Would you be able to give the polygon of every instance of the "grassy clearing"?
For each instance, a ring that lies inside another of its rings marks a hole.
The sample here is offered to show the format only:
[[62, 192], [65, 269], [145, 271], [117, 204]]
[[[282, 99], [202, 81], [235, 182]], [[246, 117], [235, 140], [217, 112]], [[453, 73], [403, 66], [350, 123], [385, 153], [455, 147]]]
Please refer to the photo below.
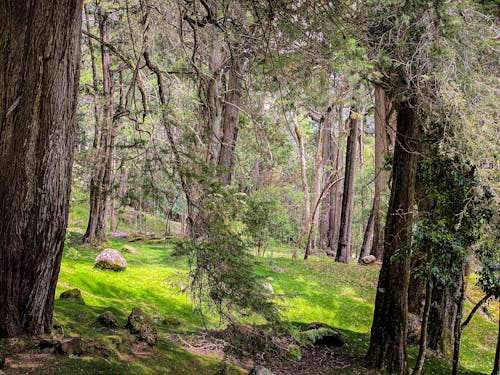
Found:
[[[158, 323], [160, 334], [174, 330], [195, 331], [204, 329], [204, 324], [199, 314], [191, 308], [187, 294], [179, 291], [178, 281], [187, 284], [187, 263], [170, 257], [172, 245], [137, 243], [128, 243], [122, 239], [112, 239], [102, 247], [121, 249], [124, 245], [132, 246], [138, 254], [123, 253], [130, 265], [125, 272], [117, 273], [98, 270], [93, 267], [93, 260], [100, 250], [79, 245], [76, 241], [77, 237], [75, 233], [70, 236], [63, 260], [57, 293], [75, 287], [82, 290], [87, 306], [78, 306], [57, 300], [55, 319], [69, 332], [92, 338], [100, 338], [111, 333], [95, 327], [95, 319], [99, 313], [110, 309], [123, 324], [132, 307], [139, 305], [159, 321], [164, 317], [173, 317], [180, 322], [180, 326], [174, 327]], [[274, 264], [287, 270], [283, 273], [273, 272], [267, 259], [262, 258], [257, 261], [256, 272], [272, 284], [279, 303], [285, 308], [284, 313], [289, 320], [297, 323], [324, 322], [340, 329], [347, 338], [346, 352], [361, 357], [367, 348], [379, 267], [362, 267], [355, 264], [346, 265], [336, 263], [326, 258], [313, 258], [306, 262], [289, 259], [285, 247], [274, 251]], [[194, 356], [163, 341], [147, 361], [128, 361], [122, 358], [115, 359], [110, 365], [115, 366], [117, 373], [155, 373], [161, 365], [181, 375], [183, 365], [186, 371], [193, 365], [189, 373], [213, 373], [217, 360]], [[462, 352], [463, 374], [487, 373], [492, 366], [496, 336], [496, 325], [483, 315], [477, 315], [465, 331]], [[424, 374], [449, 374], [450, 367], [445, 359], [429, 356]], [[84, 369], [87, 362], [97, 364], [84, 358], [65, 360], [64, 366], [74, 363]], [[337, 373], [370, 373], [360, 368], [349, 368]], [[206, 317], [205, 325], [216, 326], [216, 317]], [[411, 348], [409, 361], [413, 362], [417, 352]], [[473, 299], [477, 297], [479, 291], [474, 287], [471, 292]]]
[[[72, 209], [70, 220], [70, 231], [64, 253], [56, 296], [69, 288], [79, 288], [87, 305], [79, 305], [56, 299], [54, 322], [63, 326], [66, 335], [80, 335], [88, 341], [101, 342], [112, 351], [81, 356], [57, 357], [33, 367], [23, 358], [14, 358], [10, 363], [17, 368], [13, 373], [23, 373], [30, 368], [41, 374], [77, 374], [81, 373], [114, 374], [215, 374], [220, 364], [220, 359], [194, 355], [175, 346], [165, 339], [165, 334], [173, 332], [194, 332], [218, 325], [216, 316], [202, 316], [190, 306], [189, 293], [181, 292], [179, 283], [188, 285], [186, 260], [171, 258], [172, 244], [136, 242], [130, 244], [124, 239], [113, 238], [101, 247], [120, 249], [124, 246], [131, 246], [134, 253], [122, 252], [128, 263], [127, 271], [117, 273], [95, 269], [92, 263], [101, 249], [80, 245], [81, 234], [76, 233], [77, 228], [84, 229], [87, 210], [76, 204]], [[375, 296], [375, 289], [379, 270], [377, 266], [363, 267], [353, 264], [347, 265], [335, 263], [329, 258], [313, 258], [307, 261], [289, 259], [293, 249], [283, 245], [270, 247], [265, 256], [273, 256], [273, 264], [285, 269], [285, 274], [272, 271], [268, 258], [257, 259], [256, 272], [272, 284], [278, 303], [284, 307], [284, 316], [297, 325], [318, 321], [326, 323], [339, 329], [348, 341], [342, 352], [362, 358], [367, 349]], [[493, 364], [498, 318], [498, 307], [492, 304], [488, 307], [494, 319], [478, 314], [465, 330], [462, 343], [461, 362], [464, 367], [460, 374], [488, 374]], [[133, 337], [123, 329], [113, 330], [101, 327], [96, 322], [97, 315], [107, 310], [112, 311], [123, 326], [131, 309], [140, 306], [156, 320], [160, 335], [160, 343], [155, 349], [134, 349]], [[451, 371], [447, 360], [429, 354], [423, 374], [447, 374]], [[332, 374], [372, 374], [359, 365], [333, 370]], [[481, 292], [470, 280], [468, 295], [473, 303], [481, 298]], [[241, 368], [230, 367], [228, 374], [242, 374]], [[416, 349], [410, 349], [410, 366], [416, 358]], [[466, 310], [471, 310], [472, 303], [467, 301]], [[165, 318], [175, 324], [163, 323]]]

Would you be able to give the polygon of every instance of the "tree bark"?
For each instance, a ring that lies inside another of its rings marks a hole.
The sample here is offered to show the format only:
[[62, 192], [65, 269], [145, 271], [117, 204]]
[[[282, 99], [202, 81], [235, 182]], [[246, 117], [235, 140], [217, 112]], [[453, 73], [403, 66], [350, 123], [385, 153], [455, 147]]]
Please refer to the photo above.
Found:
[[82, 5], [82, 0], [65, 1], [59, 0], [26, 1], [4, 2], [0, 6], [0, 49], [2, 56], [0, 60], [0, 210], [2, 218], [0, 224], [0, 337], [16, 336], [23, 333], [31, 335], [43, 334], [51, 330], [55, 290], [60, 267], [68, 216], [79, 76]]
[[462, 317], [464, 306], [466, 285], [466, 281], [464, 276], [464, 272], [460, 273], [459, 291], [459, 295], [456, 300], [457, 310], [458, 311], [455, 317], [454, 325], [453, 348], [452, 373], [452, 375], [458, 375], [459, 365], [459, 358], [461, 341], [462, 331], [461, 327]]
[[236, 54], [233, 54], [233, 60], [228, 75], [228, 87], [225, 96], [225, 100], [223, 108], [222, 135], [218, 164], [221, 169], [221, 180], [225, 185], [230, 185], [234, 171], [234, 158], [239, 130], [239, 120], [240, 104], [242, 92], [242, 79], [244, 71], [244, 58]]
[[499, 374], [500, 366], [500, 319], [499, 321], [499, 326], [497, 340], [496, 348], [496, 352], [495, 356], [494, 365], [491, 375], [497, 375]]
[[106, 239], [106, 213], [107, 203], [111, 186], [111, 176], [113, 149], [115, 136], [114, 119], [113, 83], [111, 73], [111, 65], [109, 49], [106, 45], [109, 41], [108, 16], [100, 8], [98, 16], [100, 32], [102, 41], [101, 52], [104, 102], [101, 128], [97, 159], [94, 168], [90, 184], [90, 205], [89, 218], [87, 228], [83, 238], [83, 243], [100, 243]]
[[358, 263], [362, 263], [361, 259], [364, 257], [368, 255], [370, 246], [373, 239], [374, 227], [375, 208], [375, 204], [373, 204], [372, 208], [370, 211], [369, 217], [367, 222], [365, 231], [364, 232], [363, 241], [358, 259]]
[[371, 254], [380, 260], [382, 256], [384, 244], [382, 222], [381, 196], [388, 184], [390, 177], [390, 171], [387, 171], [385, 167], [386, 158], [394, 146], [395, 134], [395, 113], [382, 88], [376, 86], [375, 91], [375, 170], [374, 195], [372, 208], [374, 213], [373, 224], [373, 237], [371, 250]]
[[417, 157], [416, 151], [418, 142], [419, 130], [415, 110], [412, 103], [404, 102], [399, 105], [397, 119], [397, 135], [394, 155], [392, 188], [385, 232], [385, 242], [382, 266], [378, 282], [373, 323], [371, 331], [370, 344], [367, 356], [369, 366], [380, 370], [384, 369], [391, 374], [405, 374], [407, 369], [407, 316], [408, 286], [410, 269], [408, 254], [411, 242], [411, 229], [413, 218], [413, 210]]
[[431, 304], [433, 287], [431, 285], [429, 280], [426, 284], [425, 301], [423, 316], [421, 327], [420, 339], [419, 344], [419, 351], [415, 367], [412, 375], [420, 375], [422, 371], [425, 359], [425, 355], [427, 339], [427, 329], [429, 316], [430, 306]]
[[355, 106], [350, 109], [349, 132], [346, 149], [346, 160], [341, 213], [338, 244], [336, 258], [338, 262], [348, 263], [351, 257], [352, 247], [352, 229], [354, 194], [354, 183], [357, 149], [359, 125], [361, 118], [358, 108]]

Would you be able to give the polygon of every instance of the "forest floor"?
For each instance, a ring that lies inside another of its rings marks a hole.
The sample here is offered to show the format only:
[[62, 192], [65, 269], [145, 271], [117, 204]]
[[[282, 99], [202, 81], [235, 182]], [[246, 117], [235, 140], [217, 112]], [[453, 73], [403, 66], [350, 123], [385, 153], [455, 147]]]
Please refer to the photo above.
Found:
[[[103, 246], [120, 249], [125, 245], [132, 246], [137, 254], [123, 252], [129, 267], [123, 272], [110, 272], [94, 268], [93, 262], [100, 250], [89, 246], [82, 246], [79, 241], [81, 234], [70, 232], [64, 254], [57, 292], [54, 322], [66, 336], [81, 336], [87, 351], [82, 355], [57, 355], [36, 346], [36, 340], [19, 338], [0, 342], [0, 353], [6, 354], [7, 361], [4, 370], [6, 374], [214, 374], [222, 373], [222, 360], [226, 359], [226, 374], [245, 374], [256, 362], [248, 358], [225, 357], [223, 349], [226, 344], [216, 316], [201, 316], [190, 304], [188, 291], [182, 291], [187, 284], [188, 265], [186, 260], [172, 257], [172, 244], [155, 241], [127, 243], [127, 239], [113, 238]], [[302, 356], [301, 360], [289, 361], [278, 358], [256, 361], [278, 374], [371, 374], [363, 366], [363, 355], [367, 350], [379, 266], [340, 265], [327, 258], [313, 257], [306, 262], [290, 259], [292, 248], [274, 248], [273, 264], [285, 269], [283, 273], [274, 272], [267, 257], [259, 260], [256, 271], [272, 285], [277, 301], [284, 309], [284, 316], [296, 327], [313, 322], [322, 322], [334, 327], [344, 335], [346, 343], [341, 349], [301, 347]], [[498, 315], [497, 306], [490, 306], [491, 319], [482, 313], [476, 316], [464, 332], [461, 355], [462, 374], [485, 374], [491, 369], [495, 350]], [[156, 321], [160, 339], [157, 346], [151, 347], [139, 342], [124, 328], [111, 329], [100, 326], [96, 321], [98, 315], [107, 310], [113, 312], [123, 328], [132, 307], [141, 307]], [[450, 374], [449, 361], [429, 353], [423, 374]], [[58, 299], [61, 292], [73, 288], [81, 289], [85, 305]], [[482, 296], [471, 281], [468, 293], [467, 309]], [[410, 366], [416, 358], [416, 348], [410, 348]]]

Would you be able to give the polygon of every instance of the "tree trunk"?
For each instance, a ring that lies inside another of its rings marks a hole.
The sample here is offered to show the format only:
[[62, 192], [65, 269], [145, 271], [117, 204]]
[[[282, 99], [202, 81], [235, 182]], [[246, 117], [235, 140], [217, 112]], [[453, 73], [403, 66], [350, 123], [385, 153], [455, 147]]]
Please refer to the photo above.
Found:
[[422, 371], [425, 359], [425, 355], [427, 339], [427, 329], [429, 316], [430, 306], [431, 304], [433, 287], [431, 285], [429, 280], [426, 284], [425, 301], [421, 329], [419, 345], [419, 351], [415, 367], [412, 375], [420, 375]]
[[466, 281], [464, 276], [464, 272], [460, 273], [459, 291], [459, 295], [455, 302], [457, 306], [458, 311], [455, 317], [454, 325], [453, 350], [452, 375], [458, 375], [459, 365], [459, 358], [461, 341], [462, 331], [461, 327], [463, 310], [464, 310], [465, 293], [466, 287]]
[[111, 67], [110, 54], [107, 46], [109, 39], [108, 16], [99, 8], [99, 23], [101, 38], [103, 42], [101, 45], [101, 52], [103, 83], [104, 104], [103, 109], [103, 114], [97, 158], [90, 184], [90, 205], [89, 218], [86, 232], [83, 237], [83, 243], [99, 243], [105, 240], [106, 236], [106, 214], [107, 202], [111, 186], [111, 178], [112, 156], [115, 135], [115, 131], [113, 125], [114, 106], [113, 95], [113, 84], [111, 74]]
[[497, 375], [499, 374], [500, 366], [500, 319], [499, 322], [498, 334], [497, 338], [496, 351], [494, 363], [494, 366], [491, 375]]
[[430, 313], [428, 335], [428, 347], [433, 350], [449, 356], [451, 356], [453, 352], [453, 342], [455, 322], [457, 311], [457, 305], [455, 302], [455, 298], [459, 292], [459, 288], [450, 286], [448, 287], [438, 287], [433, 294], [432, 305]]
[[373, 204], [367, 223], [363, 238], [363, 241], [358, 259], [358, 263], [362, 263], [361, 259], [366, 256], [368, 255], [370, 246], [373, 238], [374, 223], [375, 211], [375, 204]]
[[311, 213], [311, 216], [309, 220], [309, 228], [305, 251], [305, 260], [316, 246], [316, 234], [319, 223], [319, 207], [321, 203], [321, 196], [323, 175], [324, 157], [324, 151], [325, 143], [327, 139], [325, 131], [327, 128], [331, 128], [333, 124], [332, 106], [328, 106], [319, 121], [318, 126], [317, 147], [316, 152], [314, 172], [313, 193], [313, 206], [315, 207]]
[[244, 58], [235, 54], [229, 72], [227, 93], [225, 95], [225, 100], [223, 108], [222, 135], [218, 164], [221, 169], [221, 179], [224, 184], [230, 185], [234, 171], [234, 158], [239, 130], [239, 121], [240, 101], [242, 93], [242, 80], [244, 68]]
[[373, 236], [371, 254], [380, 260], [382, 256], [384, 244], [382, 227], [381, 200], [381, 194], [387, 187], [390, 176], [390, 172], [385, 169], [386, 156], [390, 153], [394, 145], [395, 133], [395, 114], [390, 103], [387, 99], [384, 90], [379, 87], [375, 87], [375, 114], [374, 118], [375, 122], [375, 176], [373, 206], [374, 215], [373, 224]]
[[371, 331], [370, 344], [367, 356], [369, 366], [380, 370], [384, 369], [391, 374], [405, 374], [407, 367], [407, 309], [409, 273], [410, 271], [408, 254], [411, 242], [411, 230], [413, 218], [413, 210], [417, 157], [416, 153], [419, 133], [419, 128], [414, 107], [411, 103], [403, 102], [398, 109], [397, 122], [397, 137], [394, 155], [392, 188], [385, 232], [385, 242], [382, 266], [378, 282], [373, 323]]
[[0, 337], [16, 336], [23, 333], [31, 335], [43, 334], [51, 330], [55, 290], [60, 267], [68, 215], [79, 78], [82, 0], [64, 1], [28, 0], [26, 1], [4, 2], [0, 6], [0, 50], [3, 56], [0, 60], [0, 211], [2, 217], [0, 223]]
[[292, 120], [294, 127], [294, 133], [297, 139], [298, 148], [298, 156], [301, 173], [301, 178], [302, 188], [304, 195], [304, 200], [305, 204], [304, 209], [305, 220], [307, 221], [310, 216], [311, 212], [310, 203], [310, 192], [308, 183], [307, 178], [307, 167], [305, 155], [305, 147], [303, 137], [299, 127], [296, 110], [293, 110], [291, 114]]
[[351, 257], [352, 245], [352, 229], [354, 194], [354, 183], [356, 160], [358, 138], [359, 124], [361, 116], [357, 107], [352, 107], [350, 111], [349, 128], [349, 132], [346, 149], [346, 159], [344, 185], [343, 189], [342, 206], [339, 231], [339, 235], [336, 259], [338, 262], [348, 263]]

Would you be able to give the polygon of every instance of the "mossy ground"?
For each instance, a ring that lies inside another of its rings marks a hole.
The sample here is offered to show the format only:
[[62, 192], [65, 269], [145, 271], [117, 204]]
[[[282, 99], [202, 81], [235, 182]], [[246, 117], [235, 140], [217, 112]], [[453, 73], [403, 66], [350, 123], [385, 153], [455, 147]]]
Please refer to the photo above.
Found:
[[[187, 262], [171, 256], [173, 244], [136, 242], [131, 244], [124, 239], [111, 239], [101, 247], [120, 249], [125, 245], [133, 246], [137, 253], [122, 252], [129, 264], [125, 272], [104, 271], [93, 267], [93, 261], [100, 250], [93, 247], [80, 245], [80, 233], [69, 232], [57, 289], [54, 322], [64, 327], [65, 335], [81, 335], [86, 341], [102, 343], [105, 351], [82, 356], [58, 356], [34, 365], [23, 365], [23, 358], [14, 358], [8, 363], [16, 369], [6, 368], [6, 373], [73, 374], [84, 373], [115, 374], [215, 374], [220, 365], [220, 359], [195, 355], [179, 348], [169, 342], [164, 335], [174, 332], [193, 332], [216, 326], [217, 316], [202, 316], [190, 306], [189, 291], [183, 293], [178, 284], [187, 284]], [[267, 259], [262, 258], [257, 261], [256, 272], [272, 284], [277, 300], [284, 308], [285, 317], [298, 325], [316, 321], [323, 322], [337, 328], [345, 335], [347, 343], [343, 350], [346, 354], [361, 357], [367, 349], [379, 266], [362, 267], [356, 264], [338, 264], [326, 258], [312, 258], [306, 262], [290, 259], [291, 249], [281, 248], [274, 251], [273, 263], [285, 269], [285, 273], [277, 273], [272, 270]], [[497, 332], [498, 310], [493, 303], [489, 309], [493, 316], [492, 320], [482, 314], [477, 315], [465, 330], [462, 344], [461, 361], [463, 367], [461, 374], [486, 374], [492, 367]], [[123, 327], [132, 307], [141, 307], [155, 319], [160, 335], [159, 345], [154, 348], [135, 347], [132, 336], [122, 328], [114, 330], [102, 327], [96, 322], [97, 316], [107, 310], [111, 310]], [[449, 361], [429, 354], [423, 374], [449, 374], [450, 370]], [[58, 299], [60, 293], [71, 288], [81, 289], [86, 306]], [[372, 374], [363, 368], [359, 363], [346, 368], [333, 369], [331, 374]], [[471, 300], [477, 301], [481, 296], [472, 279], [468, 293]], [[227, 373], [240, 374], [242, 370], [233, 365]], [[410, 349], [410, 365], [416, 358], [416, 349]], [[472, 307], [468, 301], [467, 311]]]

